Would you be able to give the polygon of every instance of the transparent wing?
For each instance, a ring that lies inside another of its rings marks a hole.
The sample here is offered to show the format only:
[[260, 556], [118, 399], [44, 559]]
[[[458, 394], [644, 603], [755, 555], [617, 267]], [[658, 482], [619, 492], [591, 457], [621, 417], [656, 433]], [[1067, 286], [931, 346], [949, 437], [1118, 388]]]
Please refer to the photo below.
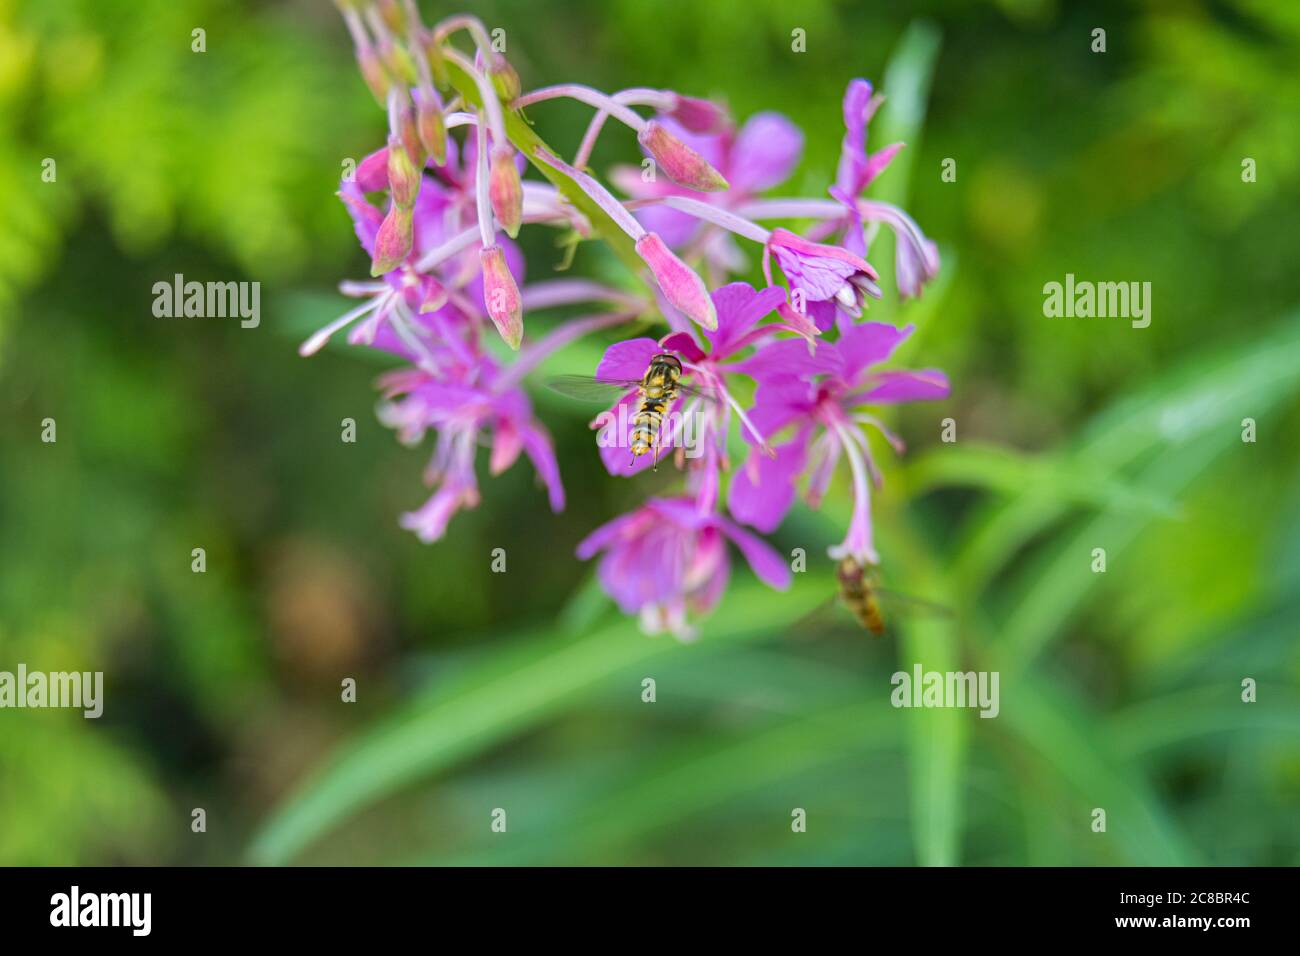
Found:
[[715, 390], [705, 386], [701, 386], [690, 383], [682, 382], [678, 382], [678, 389], [683, 396], [699, 399], [706, 402], [714, 402], [719, 400], [719, 397]]
[[610, 405], [629, 392], [640, 387], [641, 381], [606, 381], [580, 375], [563, 375], [549, 378], [546, 385], [552, 390], [569, 397], [589, 402]]
[[[582, 375], [563, 375], [550, 378], [546, 384], [552, 390], [569, 397], [594, 403], [609, 405], [629, 392], [639, 389], [642, 384], [642, 380], [605, 381]], [[711, 389], [680, 381], [677, 386], [680, 396], [698, 398], [704, 401], [716, 401], [717, 397]]]
[[[839, 594], [834, 594], [790, 625], [785, 633], [800, 638], [814, 638], [835, 635], [870, 635], [867, 629], [844, 604]], [[891, 621], [928, 616], [952, 617], [954, 613], [950, 608], [924, 599], [873, 586], [872, 592], [878, 602], [887, 633], [892, 632]]]
[[889, 614], [952, 617], [953, 613], [951, 608], [925, 599], [879, 587], [875, 587], [874, 591], [882, 607]]

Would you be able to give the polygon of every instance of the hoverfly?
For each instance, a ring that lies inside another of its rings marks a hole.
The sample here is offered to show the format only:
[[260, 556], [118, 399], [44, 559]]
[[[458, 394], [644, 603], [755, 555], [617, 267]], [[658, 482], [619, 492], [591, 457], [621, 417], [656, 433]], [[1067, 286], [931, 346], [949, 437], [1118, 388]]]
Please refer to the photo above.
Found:
[[837, 563], [835, 573], [839, 592], [806, 616], [798, 630], [807, 630], [806, 624], [818, 620], [838, 602], [850, 613], [860, 627], [875, 636], [882, 636], [888, 629], [885, 618], [885, 610], [889, 609], [891, 618], [896, 610], [902, 616], [915, 612], [951, 616], [950, 608], [922, 599], [891, 591], [879, 586], [877, 567], [873, 565], [863, 565], [851, 556], [846, 556]]
[[631, 451], [632, 461], [648, 453], [654, 453], [653, 465], [657, 468], [664, 418], [675, 401], [682, 396], [690, 396], [707, 401], [713, 400], [708, 392], [680, 380], [683, 373], [681, 361], [669, 352], [653, 356], [641, 380], [610, 381], [578, 375], [559, 376], [548, 380], [548, 386], [557, 392], [576, 398], [595, 401], [616, 401], [632, 391], [638, 392], [638, 404], [631, 420]]

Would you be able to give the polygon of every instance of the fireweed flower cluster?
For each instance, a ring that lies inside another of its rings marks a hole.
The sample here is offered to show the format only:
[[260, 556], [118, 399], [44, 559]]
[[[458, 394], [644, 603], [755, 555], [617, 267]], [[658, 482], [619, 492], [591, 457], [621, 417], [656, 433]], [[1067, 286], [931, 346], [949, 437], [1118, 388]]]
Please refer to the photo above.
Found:
[[[815, 508], [844, 459], [855, 505], [846, 537], [830, 554], [878, 563], [871, 535], [870, 492], [881, 480], [863, 429], [876, 428], [901, 452], [901, 444], [869, 410], [875, 406], [946, 397], [949, 383], [940, 371], [880, 368], [912, 329], [864, 320], [864, 311], [883, 291], [867, 255], [880, 223], [897, 234], [895, 280], [901, 296], [915, 296], [938, 269], [937, 249], [903, 210], [863, 195], [902, 145], [867, 152], [867, 127], [881, 100], [864, 79], [850, 82], [843, 101], [845, 131], [830, 198], [767, 196], [799, 165], [804, 135], [788, 118], [763, 112], [737, 127], [721, 104], [667, 90], [637, 87], [608, 94], [576, 83], [523, 91], [517, 74], [482, 22], [462, 14], [426, 27], [413, 0], [337, 0], [365, 82], [387, 116], [385, 136], [338, 189], [370, 264], [371, 277], [339, 286], [359, 303], [304, 342], [301, 354], [312, 355], [346, 328], [348, 343], [391, 353], [402, 365], [381, 377], [380, 420], [411, 445], [433, 434], [434, 453], [426, 472], [432, 496], [400, 521], [427, 543], [440, 539], [457, 510], [479, 505], [478, 450], [487, 447], [487, 471], [494, 476], [526, 456], [557, 512], [566, 499], [551, 440], [521, 384], [544, 358], [580, 337], [634, 320], [663, 322], [666, 333], [614, 342], [592, 373], [597, 380], [625, 383], [626, 393], [596, 421], [598, 451], [611, 475], [636, 477], [653, 459], [629, 454], [640, 381], [655, 356], [668, 354], [681, 363], [681, 388], [667, 409], [656, 443], [681, 472], [679, 492], [655, 498], [596, 529], [578, 546], [580, 559], [598, 558], [599, 580], [625, 613], [638, 615], [646, 631], [691, 636], [694, 619], [716, 607], [728, 584], [733, 547], [765, 583], [783, 589], [791, 577], [784, 559], [756, 534], [776, 531], [802, 485]], [[527, 282], [517, 234], [534, 225], [560, 230], [562, 246], [596, 238], [614, 245], [644, 284], [639, 293], [579, 278]], [[538, 137], [534, 124], [547, 102], [569, 99], [592, 111], [588, 128], [570, 161]], [[627, 198], [618, 198], [587, 166], [600, 136], [628, 135], [646, 159], [614, 168], [609, 179]], [[538, 312], [589, 303], [585, 316], [550, 323], [545, 335], [527, 335], [524, 319]], [[728, 439], [738, 432], [748, 453], [733, 468]], [[758, 266], [765, 286], [733, 280]], [[798, 232], [780, 223], [812, 223]]]

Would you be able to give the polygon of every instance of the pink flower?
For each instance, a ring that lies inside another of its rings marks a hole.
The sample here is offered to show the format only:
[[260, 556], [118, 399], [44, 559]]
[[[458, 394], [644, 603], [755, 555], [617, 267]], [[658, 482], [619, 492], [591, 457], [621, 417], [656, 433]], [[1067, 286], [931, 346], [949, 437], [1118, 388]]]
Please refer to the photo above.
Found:
[[775, 459], [753, 452], [732, 482], [727, 507], [738, 520], [764, 531], [777, 528], [793, 500], [795, 480], [807, 465], [811, 469], [806, 496], [814, 507], [821, 501], [841, 454], [850, 462], [854, 494], [854, 511], [845, 541], [830, 551], [836, 559], [849, 556], [866, 565], [879, 562], [871, 537], [870, 482], [879, 484], [880, 477], [861, 427], [864, 423], [880, 429], [900, 453], [903, 444], [873, 416], [863, 410], [865, 406], [947, 398], [949, 391], [948, 379], [940, 370], [876, 370], [915, 328], [898, 328], [886, 323], [867, 323], [843, 329], [837, 343], [822, 342], [811, 357], [801, 342], [788, 341], [769, 343], [740, 365], [760, 382], [752, 418], [766, 436], [791, 427], [795, 435], [778, 449]]
[[703, 615], [715, 607], [726, 587], [731, 569], [726, 543], [729, 539], [741, 552], [759, 579], [780, 590], [789, 586], [791, 572], [779, 554], [767, 544], [729, 520], [710, 511], [701, 511], [691, 498], [651, 499], [642, 507], [600, 526], [578, 545], [577, 554], [583, 561], [602, 553], [597, 572], [603, 586], [626, 614], [640, 614], [643, 627], [650, 634], [667, 630], [683, 640], [693, 636], [687, 614]]
[[380, 381], [387, 402], [380, 410], [381, 422], [396, 429], [403, 444], [418, 444], [429, 429], [437, 432], [437, 443], [425, 479], [437, 489], [422, 507], [403, 516], [401, 523], [426, 543], [441, 539], [449, 521], [459, 509], [478, 505], [479, 495], [474, 463], [479, 445], [491, 435], [490, 474], [497, 475], [511, 466], [522, 452], [528, 456], [547, 489], [551, 510], [558, 512], [564, 508], [564, 492], [550, 438], [544, 428], [533, 418], [531, 404], [522, 389], [512, 385], [499, 385], [500, 369], [485, 355], [468, 365], [444, 350], [437, 355], [441, 363], [437, 374], [414, 368], [387, 373]]
[[765, 249], [764, 268], [768, 281], [773, 283], [769, 258], [774, 255], [790, 285], [793, 306], [782, 313], [794, 321], [796, 315], [808, 316], [820, 331], [830, 329], [838, 309], [855, 318], [860, 317], [866, 296], [881, 298], [875, 270], [863, 259], [842, 248], [814, 243], [784, 229], [774, 229]]

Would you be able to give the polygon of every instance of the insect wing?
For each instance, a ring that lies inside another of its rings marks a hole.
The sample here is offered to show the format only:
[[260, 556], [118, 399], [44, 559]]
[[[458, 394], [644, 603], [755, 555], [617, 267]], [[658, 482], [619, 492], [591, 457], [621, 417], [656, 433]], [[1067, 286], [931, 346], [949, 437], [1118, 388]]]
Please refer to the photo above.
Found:
[[548, 388], [566, 396], [595, 404], [611, 405], [631, 391], [638, 389], [641, 385], [641, 381], [608, 381], [580, 375], [563, 375], [550, 378], [547, 382]]
[[887, 611], [889, 616], [899, 615], [904, 616], [934, 616], [950, 618], [954, 615], [952, 609], [944, 605], [911, 595], [876, 587], [874, 592], [883, 608]]

